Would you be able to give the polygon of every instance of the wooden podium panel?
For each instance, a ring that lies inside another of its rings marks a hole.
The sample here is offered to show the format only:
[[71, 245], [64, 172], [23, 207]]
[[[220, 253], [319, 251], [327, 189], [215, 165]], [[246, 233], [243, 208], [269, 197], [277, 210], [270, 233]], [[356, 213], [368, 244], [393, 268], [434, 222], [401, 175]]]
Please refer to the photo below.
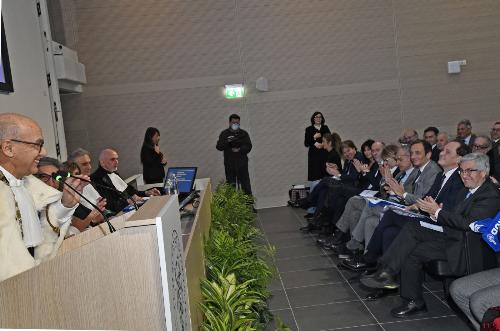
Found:
[[[203, 319], [198, 305], [201, 300], [200, 280], [205, 277], [203, 246], [203, 240], [209, 231], [211, 192], [210, 181], [205, 179], [200, 196], [200, 204], [191, 225], [186, 233], [182, 233], [177, 196], [153, 197], [137, 211], [114, 218], [112, 222], [117, 231], [110, 234], [105, 223], [64, 241], [57, 256], [49, 261], [0, 283], [0, 328], [106, 330], [165, 330], [169, 331], [188, 330], [197, 330]], [[187, 239], [183, 248], [183, 236]]]
[[0, 283], [0, 328], [45, 328], [88, 329], [143, 330], [165, 330], [165, 322], [160, 274], [158, 263], [156, 228], [152, 226], [128, 228], [118, 231], [79, 249], [67, 253], [24, 273]]

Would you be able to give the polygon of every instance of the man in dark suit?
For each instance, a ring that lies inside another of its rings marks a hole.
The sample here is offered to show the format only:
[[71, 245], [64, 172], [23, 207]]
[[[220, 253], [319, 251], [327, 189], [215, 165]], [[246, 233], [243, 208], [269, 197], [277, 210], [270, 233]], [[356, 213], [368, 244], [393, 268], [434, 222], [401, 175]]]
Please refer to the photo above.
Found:
[[470, 120], [466, 119], [460, 121], [457, 125], [457, 135], [456, 140], [464, 142], [468, 146], [472, 147], [473, 144], [475, 139], [475, 135], [473, 134], [472, 133], [472, 126]]
[[418, 200], [417, 204], [420, 209], [430, 215], [435, 224], [442, 227], [442, 232], [434, 230], [421, 226], [419, 222], [408, 222], [388, 250], [380, 260], [380, 267], [371, 278], [361, 279], [364, 285], [374, 288], [393, 288], [398, 286], [394, 279], [397, 274], [401, 272], [401, 280], [400, 295], [405, 300], [402, 305], [391, 310], [392, 315], [396, 317], [405, 317], [427, 309], [422, 295], [423, 269], [424, 263], [435, 260], [442, 260], [447, 261], [453, 273], [457, 275], [463, 275], [466, 271], [464, 232], [470, 230], [469, 225], [474, 221], [494, 216], [500, 209], [500, 193], [497, 187], [492, 184], [488, 176], [489, 172], [489, 160], [484, 154], [472, 153], [462, 157], [459, 169], [460, 175], [465, 187], [457, 196], [456, 207], [452, 210], [445, 210], [443, 206], [430, 197]]
[[[440, 175], [439, 173], [429, 191], [421, 197], [431, 197], [439, 203], [443, 205], [443, 209], [451, 210], [455, 207], [457, 195], [464, 187], [463, 183], [458, 172], [458, 164], [461, 157], [466, 155], [471, 150], [463, 143], [454, 141], [447, 144], [441, 154], [439, 164], [444, 170]], [[388, 249], [403, 227], [406, 223], [416, 220], [411, 217], [398, 214], [395, 211], [389, 210], [383, 216], [369, 240], [364, 258], [367, 263], [375, 264], [380, 256]]]
[[439, 131], [436, 127], [429, 127], [424, 130], [424, 140], [428, 142], [432, 147], [432, 151], [431, 158], [434, 162], [438, 162], [439, 158], [440, 151], [441, 151], [438, 147], [437, 143]]

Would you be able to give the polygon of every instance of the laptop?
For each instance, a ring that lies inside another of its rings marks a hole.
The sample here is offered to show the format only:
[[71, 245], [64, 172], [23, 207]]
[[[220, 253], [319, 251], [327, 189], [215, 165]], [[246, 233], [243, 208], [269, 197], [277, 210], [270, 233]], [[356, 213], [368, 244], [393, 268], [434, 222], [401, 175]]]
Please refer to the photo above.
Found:
[[167, 179], [173, 174], [175, 174], [177, 180], [179, 193], [178, 196], [180, 202], [189, 195], [193, 190], [197, 172], [197, 167], [169, 167], [165, 176], [163, 188], [165, 189], [167, 183]]

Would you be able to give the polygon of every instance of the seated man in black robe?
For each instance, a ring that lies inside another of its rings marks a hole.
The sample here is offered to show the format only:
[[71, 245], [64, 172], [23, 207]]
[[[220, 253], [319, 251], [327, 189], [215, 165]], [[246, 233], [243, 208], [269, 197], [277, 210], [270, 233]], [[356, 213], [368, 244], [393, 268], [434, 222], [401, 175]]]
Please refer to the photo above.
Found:
[[133, 201], [138, 201], [142, 199], [140, 197], [161, 195], [160, 193], [155, 187], [146, 191], [139, 191], [130, 185], [126, 184], [117, 172], [119, 161], [118, 153], [111, 149], [104, 149], [99, 156], [99, 168], [91, 175], [91, 179], [95, 184], [100, 184], [95, 187], [101, 196], [107, 200], [107, 209], [117, 214]]

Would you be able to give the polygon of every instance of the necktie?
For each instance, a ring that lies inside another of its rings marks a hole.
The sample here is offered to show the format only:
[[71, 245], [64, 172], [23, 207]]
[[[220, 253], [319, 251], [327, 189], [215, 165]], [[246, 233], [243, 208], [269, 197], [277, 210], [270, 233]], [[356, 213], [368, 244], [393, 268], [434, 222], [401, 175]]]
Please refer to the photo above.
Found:
[[444, 173], [440, 178], [440, 183], [439, 181], [440, 188], [438, 192], [435, 197], [436, 200], [437, 198], [441, 192], [444, 186], [443, 184], [446, 177], [446, 176]]
[[465, 200], [469, 198], [472, 194], [473, 193], [469, 191], [466, 196], [465, 199]]
[[421, 174], [421, 170], [419, 168], [416, 175], [416, 176], [413, 182], [414, 185], [416, 183], [418, 179]]

